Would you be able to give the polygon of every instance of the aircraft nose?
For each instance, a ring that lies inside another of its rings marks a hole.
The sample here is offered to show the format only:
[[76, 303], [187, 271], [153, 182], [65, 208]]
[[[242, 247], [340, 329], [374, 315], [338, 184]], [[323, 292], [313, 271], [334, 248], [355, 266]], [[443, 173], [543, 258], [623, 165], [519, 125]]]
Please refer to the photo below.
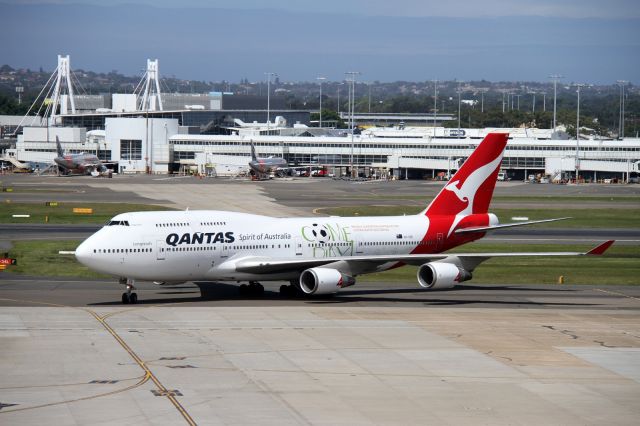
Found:
[[75, 255], [77, 260], [85, 266], [89, 266], [88, 264], [90, 257], [94, 253], [88, 238], [78, 246], [75, 251]]

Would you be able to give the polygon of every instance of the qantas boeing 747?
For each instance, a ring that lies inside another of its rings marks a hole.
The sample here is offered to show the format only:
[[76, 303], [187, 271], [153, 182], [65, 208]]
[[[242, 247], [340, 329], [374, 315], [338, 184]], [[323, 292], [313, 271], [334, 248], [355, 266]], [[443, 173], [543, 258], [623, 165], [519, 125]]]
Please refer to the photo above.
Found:
[[117, 215], [102, 228], [82, 243], [75, 251], [76, 259], [91, 269], [118, 277], [128, 290], [122, 295], [122, 303], [136, 303], [135, 280], [147, 280], [162, 283], [193, 281], [248, 281], [239, 288], [246, 293], [263, 293], [263, 288], [259, 281], [289, 281], [290, 285], [280, 286], [281, 293], [288, 295], [300, 292], [309, 295], [332, 294], [354, 284], [356, 276], [386, 270], [404, 265], [418, 265], [417, 282], [426, 289], [450, 288], [471, 278], [474, 270], [480, 263], [492, 257], [509, 256], [560, 256], [601, 255], [614, 241], [607, 241], [586, 253], [574, 252], [489, 253], [458, 254], [448, 251], [458, 246], [480, 239], [488, 232], [502, 228], [561, 220], [556, 219], [500, 224], [496, 216], [488, 211], [509, 134], [493, 133], [488, 135], [422, 213], [410, 216], [281, 218], [222, 211], [131, 212]]

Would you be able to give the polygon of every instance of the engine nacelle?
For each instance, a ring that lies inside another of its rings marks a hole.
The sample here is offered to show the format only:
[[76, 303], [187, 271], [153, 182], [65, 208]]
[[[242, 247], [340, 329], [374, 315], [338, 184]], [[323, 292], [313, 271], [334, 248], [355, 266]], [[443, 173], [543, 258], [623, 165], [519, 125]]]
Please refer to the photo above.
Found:
[[469, 272], [451, 263], [443, 263], [433, 262], [421, 265], [417, 273], [418, 282], [423, 287], [427, 289], [437, 289], [452, 288], [457, 284], [472, 278], [472, 274]]
[[338, 270], [330, 268], [311, 268], [302, 272], [300, 276], [300, 289], [306, 294], [332, 294], [336, 293], [341, 289], [355, 284], [355, 278], [343, 274]]
[[185, 283], [187, 281], [154, 281], [153, 283], [160, 286], [164, 286], [177, 285]]

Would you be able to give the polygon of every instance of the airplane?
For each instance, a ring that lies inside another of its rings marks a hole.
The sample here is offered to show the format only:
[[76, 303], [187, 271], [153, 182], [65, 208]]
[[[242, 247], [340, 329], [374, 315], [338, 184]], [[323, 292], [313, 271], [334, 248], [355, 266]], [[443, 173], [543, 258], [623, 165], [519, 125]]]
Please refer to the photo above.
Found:
[[127, 286], [122, 298], [122, 303], [136, 303], [135, 280], [147, 280], [161, 284], [191, 281], [249, 281], [239, 287], [243, 295], [261, 295], [264, 289], [260, 281], [289, 281], [290, 285], [281, 285], [280, 292], [283, 296], [304, 295], [330, 295], [355, 284], [357, 276], [407, 265], [417, 265], [417, 284], [426, 289], [447, 289], [470, 279], [475, 268], [484, 261], [492, 257], [601, 255], [613, 244], [614, 240], [607, 241], [587, 252], [465, 253], [447, 252], [455, 247], [477, 240], [494, 230], [566, 219], [560, 218], [501, 224], [496, 216], [488, 211], [508, 137], [506, 133], [491, 133], [483, 140], [446, 185], [422, 212], [409, 216], [276, 218], [259, 215], [222, 211], [180, 211], [132, 212], [116, 215], [102, 228], [79, 245], [74, 253], [78, 261], [93, 270], [119, 277], [120, 283]]
[[58, 137], [56, 135], [56, 143], [57, 155], [54, 159], [54, 162], [62, 169], [64, 174], [69, 174], [73, 173], [78, 174], [89, 174], [92, 176], [96, 177], [108, 171], [107, 167], [100, 161], [96, 155], [87, 153], [71, 154], [65, 154], [62, 148]]
[[251, 170], [255, 172], [256, 176], [265, 176], [273, 172], [277, 172], [279, 169], [288, 167], [287, 161], [280, 157], [257, 157], [253, 141], [250, 142], [251, 150], [251, 156], [252, 160], [248, 163]]

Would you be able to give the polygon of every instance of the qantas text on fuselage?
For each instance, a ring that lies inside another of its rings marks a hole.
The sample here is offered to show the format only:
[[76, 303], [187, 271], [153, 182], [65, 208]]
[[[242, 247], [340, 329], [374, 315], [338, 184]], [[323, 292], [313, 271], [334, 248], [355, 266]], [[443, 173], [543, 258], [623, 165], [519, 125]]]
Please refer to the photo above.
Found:
[[291, 281], [291, 285], [281, 287], [281, 291], [298, 291], [307, 294], [331, 294], [355, 283], [355, 276], [382, 271], [408, 264], [418, 266], [417, 281], [423, 287], [429, 289], [449, 288], [472, 277], [472, 272], [481, 262], [496, 256], [561, 256], [603, 253], [613, 242], [609, 241], [586, 253], [488, 253], [458, 254], [446, 251], [481, 238], [491, 230], [561, 219], [500, 224], [496, 216], [488, 211], [508, 135], [494, 132], [485, 138], [425, 210], [416, 215], [379, 217], [281, 218], [222, 211], [131, 212], [118, 215], [76, 249], [76, 258], [91, 269], [119, 277], [128, 287], [121, 300], [126, 303], [135, 303], [137, 296], [132, 292], [134, 280], [147, 280], [159, 282], [208, 281], [250, 281], [252, 289], [261, 288], [258, 281], [277, 280]]

